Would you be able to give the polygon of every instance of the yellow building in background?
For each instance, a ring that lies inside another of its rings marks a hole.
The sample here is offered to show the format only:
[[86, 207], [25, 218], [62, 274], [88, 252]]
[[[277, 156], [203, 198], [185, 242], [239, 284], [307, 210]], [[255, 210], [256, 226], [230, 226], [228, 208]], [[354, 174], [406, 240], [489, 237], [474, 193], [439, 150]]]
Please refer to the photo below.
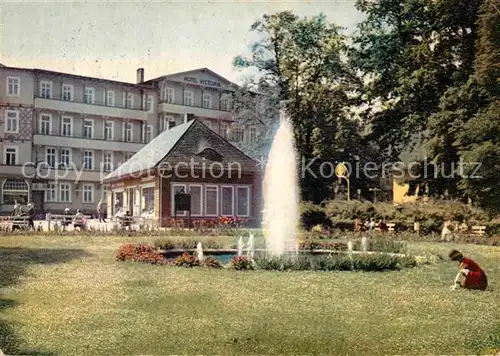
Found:
[[418, 199], [418, 194], [419, 190], [418, 186], [414, 195], [408, 195], [410, 185], [403, 180], [393, 179], [393, 204], [403, 204], [407, 203], [414, 202]]

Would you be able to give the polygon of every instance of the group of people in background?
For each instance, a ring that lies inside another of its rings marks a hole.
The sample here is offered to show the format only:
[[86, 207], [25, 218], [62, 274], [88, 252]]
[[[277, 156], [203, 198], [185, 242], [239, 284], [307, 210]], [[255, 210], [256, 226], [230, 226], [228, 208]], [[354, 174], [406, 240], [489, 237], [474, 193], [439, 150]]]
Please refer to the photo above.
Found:
[[443, 227], [441, 233], [441, 240], [444, 241], [449, 241], [453, 240], [453, 236], [454, 232], [462, 233], [466, 233], [469, 231], [469, 227], [465, 221], [464, 221], [457, 223], [453, 222], [451, 218], [447, 217], [443, 223]]
[[388, 231], [388, 227], [385, 221], [380, 219], [378, 223], [377, 224], [372, 217], [368, 221], [367, 219], [363, 225], [361, 218], [357, 218], [355, 221], [354, 231], [357, 232], [368, 231], [366, 232], [372, 233], [375, 231], [385, 232]]

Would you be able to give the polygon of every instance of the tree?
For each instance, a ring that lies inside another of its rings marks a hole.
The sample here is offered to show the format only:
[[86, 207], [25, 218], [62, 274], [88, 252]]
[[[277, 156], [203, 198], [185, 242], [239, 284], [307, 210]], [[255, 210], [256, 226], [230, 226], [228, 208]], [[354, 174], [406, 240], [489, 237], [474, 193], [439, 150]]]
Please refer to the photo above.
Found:
[[[346, 127], [358, 125], [354, 122], [347, 124], [349, 116], [347, 109], [357, 101], [361, 83], [344, 57], [347, 49], [345, 36], [341, 34], [341, 28], [327, 22], [323, 14], [310, 18], [300, 18], [290, 12], [287, 11], [265, 16], [251, 26], [251, 30], [261, 34], [260, 38], [251, 47], [251, 57], [237, 56], [233, 62], [236, 68], [252, 68], [258, 71], [260, 84], [276, 94], [271, 96], [274, 107], [281, 101], [287, 101], [286, 109], [294, 128], [297, 150], [306, 162], [315, 160], [314, 168], [317, 172], [322, 160], [329, 160], [350, 149], [349, 154], [354, 155], [360, 151], [362, 139], [358, 132], [351, 136], [351, 140], [357, 140], [357, 144], [350, 142], [350, 147], [344, 146], [347, 142], [340, 134]], [[331, 196], [333, 177], [306, 176], [301, 177], [303, 199], [319, 201]]]
[[[474, 103], [466, 104], [462, 98], [471, 96], [480, 99], [481, 91], [469, 78], [474, 72], [479, 10], [483, 0], [451, 0], [443, 1], [421, 0], [358, 0], [357, 7], [368, 15], [366, 20], [361, 24], [350, 55], [353, 62], [367, 80], [366, 97], [367, 110], [364, 115], [372, 124], [371, 139], [385, 151], [387, 160], [396, 160], [403, 149], [411, 150], [412, 140], [416, 135], [423, 140], [413, 140], [415, 144], [426, 145], [428, 159], [421, 163], [422, 171], [431, 163], [438, 171], [412, 182], [413, 188], [428, 186], [432, 195], [440, 195], [446, 192], [459, 196], [459, 177], [449, 178], [459, 160], [460, 153], [456, 143], [457, 135], [462, 132], [460, 123], [466, 122], [476, 110]], [[378, 102], [382, 110], [373, 110], [373, 102]]]
[[[350, 54], [351, 59], [368, 82], [366, 86], [366, 102], [368, 109], [367, 115], [372, 123], [373, 129], [372, 139], [377, 141], [392, 159], [396, 159], [401, 150], [407, 147], [415, 133], [425, 132], [428, 118], [437, 111], [442, 94], [451, 86], [465, 83], [473, 69], [473, 53], [476, 36], [476, 22], [479, 0], [455, 0], [443, 1], [421, 0], [358, 0], [356, 4], [357, 8], [367, 14], [367, 19], [358, 26], [358, 33], [353, 40], [354, 44]], [[373, 111], [373, 105], [377, 101], [383, 109], [379, 111]]]
[[[460, 183], [461, 189], [474, 200], [496, 212], [500, 211], [500, 167], [498, 163], [500, 159], [500, 10], [493, 1], [489, 0], [482, 3], [479, 19], [479, 38], [477, 44], [477, 53], [475, 71], [470, 80], [475, 84], [474, 90], [467, 88], [468, 97], [465, 101], [473, 108], [470, 113], [470, 118], [464, 125], [458, 136], [456, 144], [460, 151], [462, 160], [468, 164], [463, 178]], [[472, 94], [481, 91], [480, 100]]]

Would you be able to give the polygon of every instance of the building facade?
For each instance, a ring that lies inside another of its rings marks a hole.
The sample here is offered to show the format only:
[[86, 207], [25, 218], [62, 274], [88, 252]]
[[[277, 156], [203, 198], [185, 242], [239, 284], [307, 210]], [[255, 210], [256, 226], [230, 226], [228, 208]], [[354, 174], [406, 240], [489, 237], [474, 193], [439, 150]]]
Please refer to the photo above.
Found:
[[261, 208], [261, 194], [262, 170], [258, 163], [239, 150], [233, 145], [198, 120], [193, 120], [163, 132], [128, 161], [106, 177], [104, 181], [110, 184], [108, 199], [108, 215], [128, 211], [135, 216], [147, 216], [160, 222], [160, 226], [171, 226], [174, 219], [186, 222], [190, 217], [187, 211], [175, 211], [174, 197], [176, 193], [182, 192], [191, 194], [191, 220], [215, 220], [221, 217], [237, 217], [248, 220], [249, 225], [255, 225], [259, 219]]
[[214, 132], [233, 141], [256, 140], [260, 126], [236, 127], [230, 131], [233, 121], [231, 96], [235, 89], [235, 85], [206, 68], [168, 75], [148, 81], [144, 81], [144, 69], [137, 69], [137, 83], [129, 83], [44, 70], [0, 66], [0, 134], [2, 157], [0, 168], [0, 213], [11, 213], [15, 199], [22, 204], [33, 201], [38, 212], [61, 212], [67, 207], [73, 211], [79, 209], [89, 213], [93, 212], [100, 198], [106, 203], [108, 186], [103, 183], [103, 178], [129, 159], [162, 131], [171, 129], [196, 117]]

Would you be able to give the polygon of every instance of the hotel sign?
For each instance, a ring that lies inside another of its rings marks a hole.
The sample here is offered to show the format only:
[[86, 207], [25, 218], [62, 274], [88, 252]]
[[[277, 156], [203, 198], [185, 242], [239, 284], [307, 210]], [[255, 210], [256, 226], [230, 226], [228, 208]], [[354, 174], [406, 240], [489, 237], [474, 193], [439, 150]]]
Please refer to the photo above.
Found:
[[221, 83], [216, 81], [203, 79], [199, 79], [195, 77], [190, 77], [186, 76], [185, 78], [184, 76], [184, 81], [190, 83], [197, 84], [205, 86], [216, 87], [220, 88], [221, 87]]

